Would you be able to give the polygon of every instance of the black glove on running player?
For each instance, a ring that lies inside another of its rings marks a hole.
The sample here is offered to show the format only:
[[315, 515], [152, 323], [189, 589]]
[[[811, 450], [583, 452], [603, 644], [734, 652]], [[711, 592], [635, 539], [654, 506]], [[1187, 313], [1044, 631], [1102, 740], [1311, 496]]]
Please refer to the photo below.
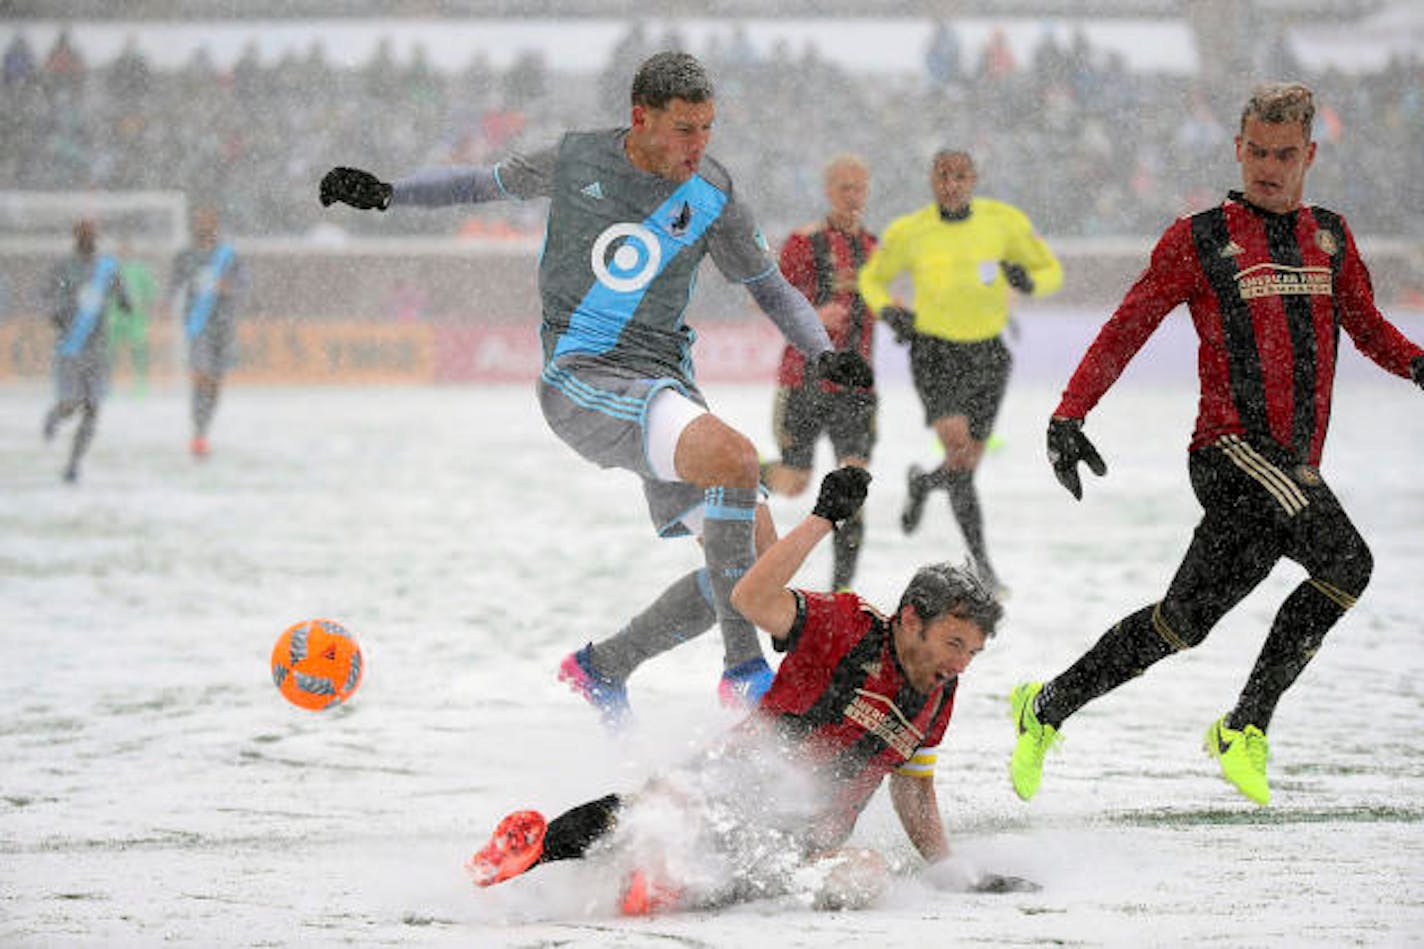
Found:
[[1077, 468], [1078, 462], [1084, 462], [1098, 477], [1106, 474], [1106, 464], [1088, 439], [1081, 431], [1082, 419], [1061, 418], [1054, 416], [1050, 421], [1047, 432], [1047, 455], [1059, 482], [1079, 501], [1082, 496], [1082, 487]]
[[817, 501], [811, 513], [830, 521], [833, 526], [855, 514], [865, 501], [872, 476], [867, 469], [855, 466], [846, 466], [827, 473], [822, 480]]
[[334, 167], [322, 179], [320, 185], [320, 203], [325, 207], [339, 201], [359, 209], [378, 209], [384, 211], [390, 204], [393, 190], [392, 185], [378, 179], [375, 175], [360, 169], [341, 167]]
[[874, 385], [874, 370], [858, 352], [847, 350], [829, 350], [820, 355], [815, 364], [816, 373], [820, 378], [833, 383], [854, 388], [868, 389]]
[[914, 324], [915, 318], [914, 312], [908, 309], [894, 305], [887, 305], [880, 310], [879, 317], [892, 331], [896, 342], [902, 344], [908, 342], [915, 334]]
[[1004, 260], [1000, 260], [1000, 267], [1009, 285], [1014, 289], [1026, 295], [1032, 294], [1035, 285], [1025, 268], [1018, 264]]
[[1424, 389], [1424, 355], [1413, 358], [1411, 365], [1411, 379], [1422, 389]]

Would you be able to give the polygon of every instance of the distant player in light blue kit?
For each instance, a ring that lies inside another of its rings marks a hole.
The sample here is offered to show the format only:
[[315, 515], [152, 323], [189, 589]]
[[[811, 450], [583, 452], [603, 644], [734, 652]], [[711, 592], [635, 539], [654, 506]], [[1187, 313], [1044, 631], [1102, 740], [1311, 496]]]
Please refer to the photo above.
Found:
[[707, 566], [678, 580], [616, 635], [578, 650], [563, 661], [559, 675], [616, 724], [628, 711], [625, 680], [641, 662], [720, 623], [724, 641], [724, 673], [718, 690], [725, 703], [755, 703], [773, 679], [753, 626], [731, 608], [730, 590], [776, 535], [765, 506], [758, 504], [758, 457], [752, 441], [710, 412], [694, 380], [691, 350], [694, 335], [683, 319], [700, 263], [709, 254], [727, 279], [745, 284], [754, 299], [825, 380], [866, 388], [874, 382], [869, 365], [855, 352], [835, 352], [813, 307], [782, 275], [749, 211], [736, 197], [728, 171], [705, 154], [715, 113], [712, 84], [701, 63], [686, 53], [661, 52], [642, 63], [631, 85], [631, 128], [566, 133], [553, 148], [504, 159], [494, 166], [430, 170], [389, 184], [359, 169], [334, 168], [321, 180], [320, 201], [383, 210], [392, 205], [438, 206], [508, 199], [551, 198], [539, 275], [544, 366], [537, 388], [542, 410], [551, 429], [586, 460], [639, 474], [654, 524], [662, 537], [701, 533]]
[[81, 413], [63, 478], [68, 483], [78, 482], [80, 464], [95, 434], [100, 405], [107, 392], [109, 374], [107, 330], [104, 319], [105, 306], [110, 300], [126, 312], [131, 309], [115, 257], [97, 251], [98, 229], [96, 221], [84, 218], [74, 226], [75, 252], [53, 268], [46, 286], [46, 305], [58, 335], [53, 362], [56, 397], [42, 424], [45, 441], [53, 440], [61, 422], [76, 412]]
[[171, 279], [173, 311], [180, 320], [187, 343], [192, 386], [191, 407], [192, 426], [191, 453], [199, 461], [209, 455], [208, 434], [216, 409], [224, 376], [235, 365], [237, 353], [236, 315], [248, 288], [247, 272], [231, 244], [219, 240], [219, 214], [214, 208], [205, 207], [195, 210], [191, 222], [192, 246], [181, 251], [174, 260]]

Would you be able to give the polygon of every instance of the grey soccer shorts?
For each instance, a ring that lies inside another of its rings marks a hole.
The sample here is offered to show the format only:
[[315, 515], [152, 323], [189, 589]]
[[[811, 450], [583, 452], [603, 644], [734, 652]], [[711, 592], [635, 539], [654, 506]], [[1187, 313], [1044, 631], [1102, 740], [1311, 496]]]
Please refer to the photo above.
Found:
[[90, 359], [86, 353], [75, 356], [56, 356], [53, 366], [53, 374], [57, 402], [63, 404], [77, 404], [83, 402], [99, 403], [106, 396], [109, 379], [109, 366], [106, 358]]
[[235, 335], [231, 329], [225, 329], [219, 326], [212, 326], [188, 342], [188, 358], [190, 371], [209, 376], [221, 376], [237, 364], [237, 345]]
[[647, 412], [653, 397], [670, 388], [706, 409], [706, 400], [697, 388], [684, 380], [665, 377], [649, 378], [594, 357], [570, 355], [545, 365], [538, 383], [539, 402], [549, 428], [582, 457], [602, 467], [624, 469], [641, 477], [649, 514], [660, 537], [683, 536], [696, 531], [705, 494], [704, 489], [688, 482], [661, 480], [653, 468], [647, 445]]

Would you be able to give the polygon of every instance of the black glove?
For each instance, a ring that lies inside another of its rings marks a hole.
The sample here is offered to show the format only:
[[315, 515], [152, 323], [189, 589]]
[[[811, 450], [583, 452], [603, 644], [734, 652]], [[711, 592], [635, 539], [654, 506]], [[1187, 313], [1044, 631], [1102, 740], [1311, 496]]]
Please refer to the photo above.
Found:
[[1084, 462], [1098, 477], [1106, 474], [1106, 464], [1088, 439], [1081, 431], [1082, 420], [1056, 417], [1051, 418], [1047, 432], [1047, 454], [1059, 482], [1077, 499], [1082, 500], [1082, 487], [1077, 469], [1078, 462]]
[[836, 384], [854, 388], [868, 389], [874, 385], [874, 370], [858, 352], [847, 350], [829, 350], [819, 355], [815, 365], [816, 374], [822, 379]]
[[1424, 355], [1413, 358], [1411, 365], [1411, 378], [1420, 388], [1424, 388]]
[[892, 331], [896, 342], [903, 344], [909, 341], [915, 334], [914, 324], [915, 318], [914, 312], [908, 309], [894, 305], [887, 305], [880, 310], [879, 317]]
[[1008, 284], [1015, 290], [1027, 295], [1032, 293], [1035, 285], [1025, 268], [1018, 264], [1004, 260], [1000, 260], [1000, 267]]
[[835, 525], [856, 513], [865, 501], [871, 476], [867, 469], [855, 466], [846, 466], [830, 472], [824, 476], [820, 487], [818, 499], [811, 513], [828, 520]]
[[321, 180], [319, 193], [322, 206], [329, 206], [337, 201], [359, 209], [378, 209], [384, 211], [390, 204], [393, 190], [392, 186], [366, 171], [354, 168], [334, 167]]

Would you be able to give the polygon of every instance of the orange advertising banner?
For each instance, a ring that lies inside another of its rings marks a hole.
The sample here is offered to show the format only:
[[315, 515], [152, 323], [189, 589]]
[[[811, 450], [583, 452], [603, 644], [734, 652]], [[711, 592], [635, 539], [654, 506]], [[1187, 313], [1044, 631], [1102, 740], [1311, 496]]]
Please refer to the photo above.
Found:
[[[262, 321], [240, 323], [238, 363], [227, 378], [235, 385], [333, 385], [532, 382], [538, 376], [543, 358], [537, 325], [452, 326], [421, 323], [374, 323], [367, 321]], [[710, 323], [699, 334], [693, 350], [699, 382], [773, 382], [784, 342], [776, 328], [762, 320]], [[53, 330], [40, 319], [23, 319], [0, 324], [0, 382], [47, 376], [55, 343]], [[186, 372], [185, 345], [172, 325], [156, 325], [149, 333], [150, 374], [154, 381], [174, 379]], [[116, 368], [116, 382], [128, 377], [127, 358], [121, 358]]]
[[287, 323], [265, 322], [242, 325], [239, 329], [239, 362], [230, 377], [234, 383], [299, 385], [314, 384], [354, 384], [428, 383], [435, 380], [437, 329], [426, 324], [376, 324], [359, 322]]

